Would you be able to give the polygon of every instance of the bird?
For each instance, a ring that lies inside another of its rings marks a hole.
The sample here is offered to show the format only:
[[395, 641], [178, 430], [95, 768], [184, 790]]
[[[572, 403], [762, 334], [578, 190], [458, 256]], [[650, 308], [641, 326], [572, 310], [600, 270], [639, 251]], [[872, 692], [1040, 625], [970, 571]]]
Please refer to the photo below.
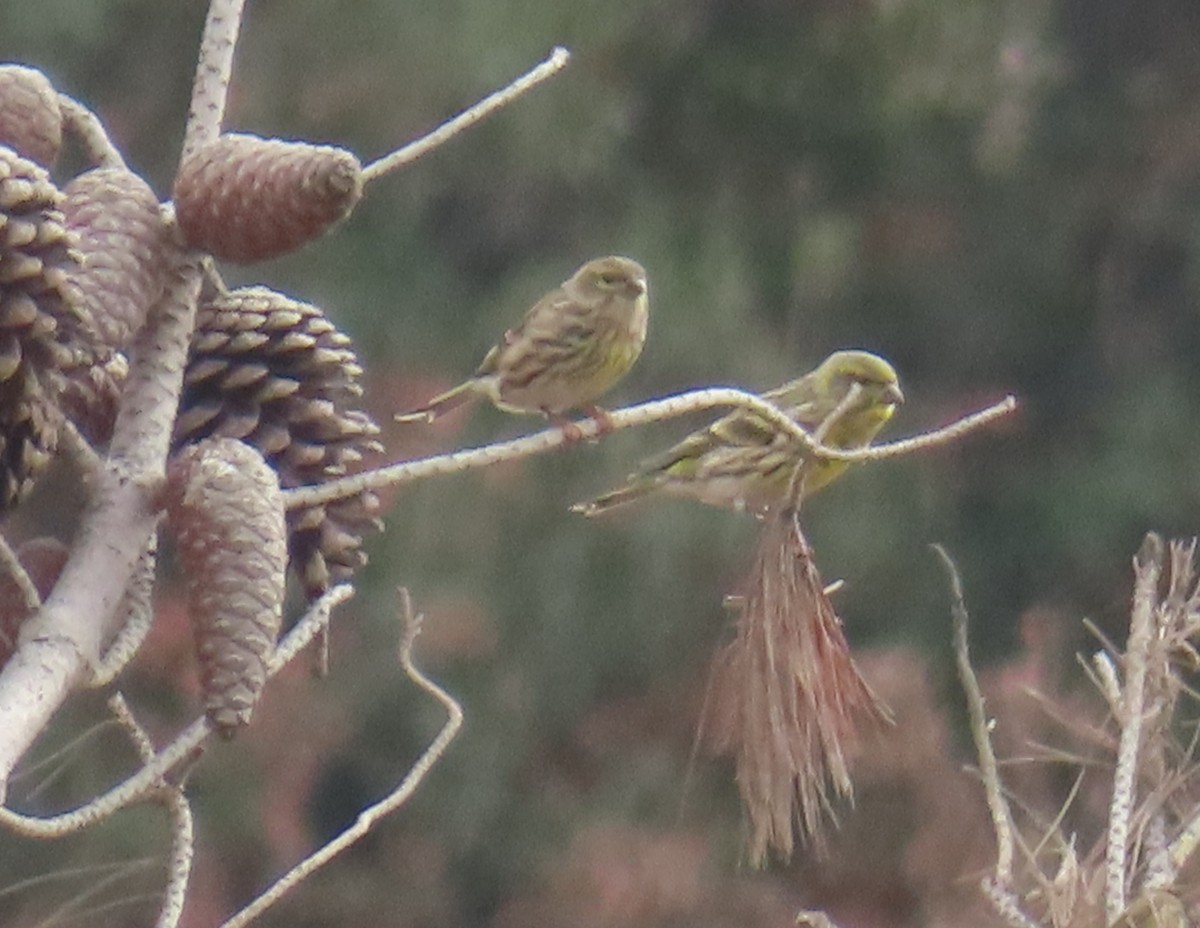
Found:
[[506, 412], [542, 415], [554, 422], [564, 422], [564, 413], [577, 408], [604, 422], [607, 414], [593, 403], [632, 369], [644, 346], [648, 323], [648, 291], [646, 270], [637, 261], [621, 256], [607, 256], [587, 261], [567, 280], [537, 301], [516, 327], [509, 329], [487, 354], [469, 379], [412, 411], [395, 415], [398, 422], [430, 422], [448, 411], [482, 397]]
[[[800, 441], [760, 414], [741, 407], [688, 436], [664, 452], [644, 460], [637, 471], [628, 477], [626, 484], [589, 502], [576, 504], [572, 510], [592, 517], [656, 493], [689, 498], [714, 506], [762, 513], [801, 502], [791, 497], [796, 487], [804, 499], [823, 489], [843, 474], [851, 462], [812, 456]], [[810, 433], [816, 432], [836, 410], [839, 414], [826, 424], [823, 444], [846, 451], [868, 445], [905, 399], [893, 366], [882, 357], [862, 350], [836, 350], [812, 371], [761, 395]]]

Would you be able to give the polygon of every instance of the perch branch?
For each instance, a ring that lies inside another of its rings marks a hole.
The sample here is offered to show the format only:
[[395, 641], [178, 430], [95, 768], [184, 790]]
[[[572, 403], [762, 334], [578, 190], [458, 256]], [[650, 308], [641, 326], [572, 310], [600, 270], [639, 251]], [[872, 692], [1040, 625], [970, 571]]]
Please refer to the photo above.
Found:
[[259, 915], [310, 876], [368, 833], [378, 821], [404, 805], [414, 793], [435, 763], [439, 760], [456, 736], [462, 724], [463, 714], [458, 702], [419, 670], [413, 662], [412, 649], [420, 628], [421, 617], [413, 614], [411, 600], [407, 590], [402, 588], [400, 592], [403, 626], [399, 652], [400, 663], [410, 680], [441, 703], [448, 713], [448, 720], [436, 737], [394, 790], [378, 802], [362, 810], [354, 823], [339, 835], [297, 864], [257, 898], [224, 924], [220, 928], [245, 928]]
[[400, 463], [312, 486], [299, 487], [283, 491], [288, 509], [323, 504], [368, 490], [377, 490], [434, 476], [453, 474], [549, 452], [580, 439], [593, 439], [604, 433], [664, 420], [711, 408], [726, 406], [748, 408], [791, 435], [815, 455], [838, 460], [863, 461], [895, 456], [952, 441], [1016, 409], [1013, 396], [943, 428], [893, 443], [849, 451], [828, 448], [815, 442], [812, 436], [773, 404], [746, 390], [719, 387], [701, 389], [608, 412], [604, 425], [591, 418], [571, 423], [569, 428], [557, 427], [508, 441]]
[[546, 60], [505, 87], [491, 94], [422, 137], [364, 167], [362, 177], [364, 184], [412, 162], [445, 143], [454, 136], [468, 129], [495, 111], [509, 104], [566, 67], [571, 54], [564, 48], [556, 46]]

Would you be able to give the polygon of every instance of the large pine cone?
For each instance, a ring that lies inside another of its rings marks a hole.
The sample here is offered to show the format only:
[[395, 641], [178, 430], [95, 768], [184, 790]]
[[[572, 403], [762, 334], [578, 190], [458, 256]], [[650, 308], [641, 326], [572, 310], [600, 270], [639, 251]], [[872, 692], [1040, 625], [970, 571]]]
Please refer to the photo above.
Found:
[[17, 503], [56, 450], [61, 414], [58, 403], [66, 376], [91, 361], [91, 336], [67, 279], [78, 267], [79, 257], [60, 208], [63, 197], [43, 169], [0, 144], [0, 513]]
[[69, 228], [76, 234], [82, 264], [71, 275], [71, 283], [79, 289], [79, 301], [102, 345], [117, 352], [125, 349], [141, 327], [150, 308], [160, 299], [166, 285], [170, 244], [168, 229], [162, 219], [158, 199], [147, 183], [135, 173], [123, 168], [96, 168], [73, 178], [64, 189], [63, 212]]
[[[379, 429], [367, 413], [355, 408], [362, 392], [358, 380], [361, 372], [347, 336], [338, 331], [319, 309], [265, 288], [246, 288], [219, 295], [199, 307], [175, 433], [176, 447], [213, 435], [237, 438], [260, 450], [287, 487], [316, 484], [343, 474], [366, 454], [383, 450], [374, 437]], [[345, 500], [288, 512], [290, 563], [311, 600], [336, 583], [350, 578], [367, 560], [362, 548], [364, 534], [381, 530], [378, 498], [372, 493], [366, 492]]]
[[268, 662], [274, 650], [281, 625], [287, 563], [283, 501], [277, 475], [253, 448], [232, 439], [206, 439], [181, 451], [168, 465], [165, 500], [168, 522], [176, 540], [179, 562], [184, 572], [207, 715], [225, 738], [247, 723], [266, 682]]
[[180, 167], [173, 193], [178, 223], [189, 243], [227, 261], [245, 263], [259, 261], [289, 253], [323, 234], [329, 227], [349, 214], [362, 195], [361, 164], [352, 153], [339, 148], [229, 133], [198, 149]]

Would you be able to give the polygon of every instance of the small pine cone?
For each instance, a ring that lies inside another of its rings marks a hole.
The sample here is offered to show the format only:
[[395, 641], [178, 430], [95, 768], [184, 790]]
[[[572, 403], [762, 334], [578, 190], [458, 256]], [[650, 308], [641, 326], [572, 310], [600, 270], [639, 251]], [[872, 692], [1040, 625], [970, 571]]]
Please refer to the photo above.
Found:
[[[379, 428], [366, 413], [354, 407], [362, 393], [358, 380], [361, 372], [349, 340], [317, 308], [264, 288], [245, 288], [220, 295], [199, 308], [175, 431], [176, 447], [213, 435], [237, 438], [260, 450], [279, 474], [283, 487], [317, 484], [344, 474], [365, 455], [383, 450], [375, 438]], [[366, 491], [358, 496], [311, 508], [288, 510], [289, 546], [293, 569], [311, 600], [334, 584], [348, 579], [367, 560], [362, 550], [363, 536], [381, 529], [378, 498]]]
[[244, 134], [226, 134], [195, 152], [181, 164], [173, 191], [177, 219], [188, 243], [224, 260], [247, 264], [287, 254], [322, 235], [329, 227], [349, 214], [362, 195], [361, 164], [353, 154], [340, 148], [262, 138]]
[[91, 338], [67, 280], [79, 260], [60, 208], [62, 196], [41, 167], [0, 145], [0, 513], [17, 502], [55, 451], [61, 415], [57, 402], [67, 374], [89, 362]]
[[142, 325], [151, 306], [158, 301], [164, 291], [169, 265], [169, 232], [161, 216], [159, 202], [150, 186], [138, 175], [124, 168], [98, 168], [77, 176], [66, 185], [63, 211], [68, 227], [76, 234], [82, 263], [70, 274], [70, 282], [78, 290], [78, 300], [102, 346], [115, 351], [124, 350]]
[[247, 723], [267, 680], [267, 663], [275, 647], [281, 624], [287, 561], [284, 507], [277, 476], [256, 450], [237, 440], [209, 438], [183, 450], [168, 466], [165, 500], [168, 522], [177, 542], [178, 558], [185, 575], [189, 613], [193, 626], [208, 718], [225, 738]]
[[48, 169], [56, 162], [62, 139], [62, 119], [57, 94], [48, 79], [37, 69], [19, 65], [0, 65], [0, 144], [6, 145], [22, 156]]

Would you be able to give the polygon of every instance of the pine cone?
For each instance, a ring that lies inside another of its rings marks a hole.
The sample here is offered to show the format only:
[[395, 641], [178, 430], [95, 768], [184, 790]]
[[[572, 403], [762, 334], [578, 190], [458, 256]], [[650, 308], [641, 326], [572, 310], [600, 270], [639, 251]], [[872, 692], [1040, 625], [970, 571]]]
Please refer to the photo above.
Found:
[[79, 259], [60, 209], [62, 195], [42, 168], [0, 145], [0, 512], [12, 507], [27, 490], [56, 449], [61, 413], [57, 403], [67, 374], [89, 362], [91, 355], [87, 328], [67, 281]]
[[57, 94], [46, 76], [34, 68], [10, 64], [0, 66], [0, 144], [8, 146], [21, 156], [49, 169], [56, 161], [62, 140], [62, 120]]
[[176, 538], [179, 560], [185, 574], [190, 618], [193, 624], [207, 715], [225, 738], [247, 723], [267, 680], [267, 663], [274, 650], [281, 625], [286, 573], [286, 552], [284, 507], [277, 476], [258, 452], [238, 440], [207, 439], [183, 450], [168, 466], [165, 500], [169, 524]]
[[353, 154], [340, 148], [227, 133], [195, 152], [181, 164], [173, 192], [177, 220], [189, 244], [230, 262], [249, 263], [287, 254], [322, 235], [331, 225], [348, 215], [362, 195], [361, 164]]
[[142, 325], [149, 309], [161, 296], [166, 284], [170, 243], [167, 227], [163, 222], [157, 197], [144, 179], [124, 168], [98, 168], [77, 176], [66, 185], [63, 212], [69, 228], [76, 233], [82, 263], [71, 273], [71, 284], [78, 289], [78, 300], [102, 345], [116, 351], [124, 350]]
[[[175, 433], [175, 445], [181, 446], [211, 435], [235, 437], [260, 450], [279, 474], [282, 487], [316, 484], [343, 474], [365, 454], [382, 450], [375, 438], [379, 428], [366, 413], [354, 407], [362, 393], [358, 380], [361, 373], [348, 338], [337, 330], [318, 308], [264, 288], [246, 288], [221, 295], [199, 307]], [[367, 560], [362, 548], [364, 534], [381, 530], [379, 499], [368, 491], [352, 498], [288, 513], [291, 565], [312, 600], [334, 583], [349, 579]]]

